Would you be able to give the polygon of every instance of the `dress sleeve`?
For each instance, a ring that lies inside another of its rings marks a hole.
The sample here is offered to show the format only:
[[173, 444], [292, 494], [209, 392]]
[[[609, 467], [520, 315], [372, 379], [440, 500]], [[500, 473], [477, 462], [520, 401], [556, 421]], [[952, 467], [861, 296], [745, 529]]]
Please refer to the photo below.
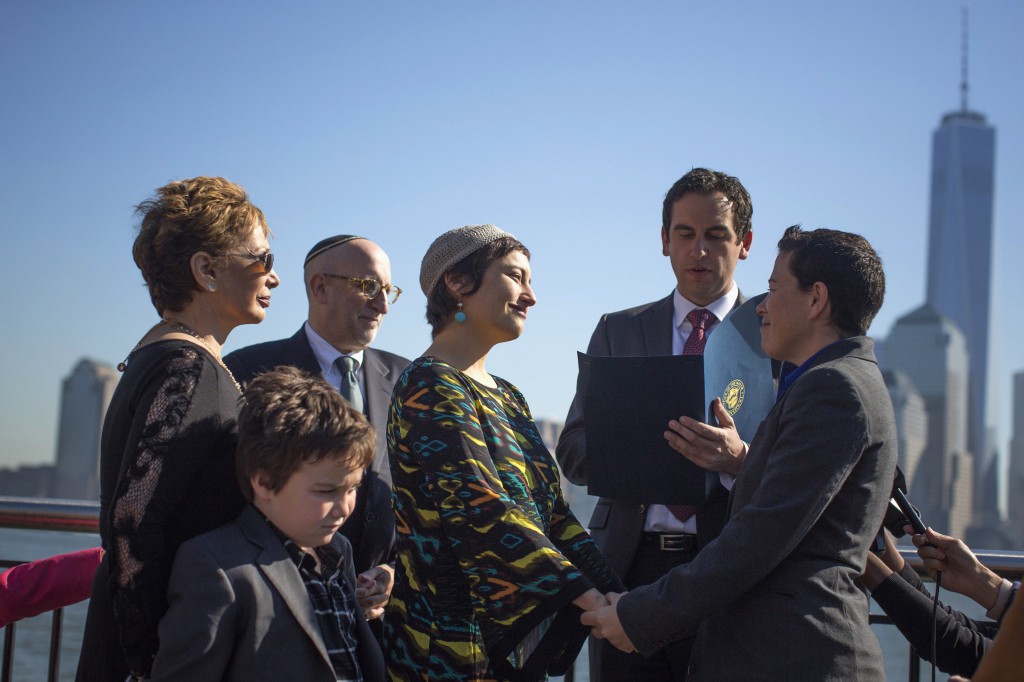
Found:
[[128, 440], [110, 510], [110, 537], [108, 552], [111, 575], [109, 585], [117, 617], [120, 640], [130, 667], [137, 672], [148, 671], [158, 647], [157, 626], [167, 607], [166, 591], [176, 548], [169, 539], [169, 528], [183, 511], [180, 504], [211, 444], [204, 446], [187, 436], [190, 426], [208, 415], [198, 408], [197, 392], [206, 362], [199, 351], [189, 348], [182, 348], [168, 354], [164, 370], [155, 372], [141, 392], [132, 429], [140, 437]]
[[[574, 566], [548, 537], [542, 519], [514, 502], [526, 486], [523, 457], [517, 434], [508, 428], [507, 416], [495, 414], [461, 375], [443, 365], [424, 365], [407, 372], [406, 381], [397, 387], [390, 427], [396, 446], [391, 450], [392, 464], [411, 480], [417, 491], [395, 489], [396, 514], [416, 514], [421, 524], [433, 525], [438, 541], [453, 553], [452, 562], [461, 576], [459, 589], [467, 589], [491, 658], [502, 658], [526, 633], [593, 586], [581, 570]], [[494, 456], [503, 457], [501, 473]]]

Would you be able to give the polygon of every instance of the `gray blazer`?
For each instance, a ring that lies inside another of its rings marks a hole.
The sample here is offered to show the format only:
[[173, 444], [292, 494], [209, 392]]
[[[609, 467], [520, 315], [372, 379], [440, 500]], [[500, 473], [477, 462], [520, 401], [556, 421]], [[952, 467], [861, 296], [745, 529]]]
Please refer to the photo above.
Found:
[[[359, 573], [392, 560], [394, 548], [394, 519], [391, 507], [391, 472], [387, 453], [386, 428], [392, 392], [395, 383], [409, 363], [406, 358], [384, 351], [369, 348], [364, 351], [365, 402], [367, 417], [376, 430], [376, 451], [375, 458], [359, 491], [355, 510], [342, 527], [341, 533], [348, 538], [354, 548], [356, 569]], [[304, 327], [300, 327], [297, 333], [289, 338], [252, 345], [233, 352], [223, 359], [238, 381], [245, 384], [258, 375], [282, 365], [294, 366], [316, 376], [322, 376], [321, 368], [309, 344]]]
[[[587, 352], [596, 356], [666, 356], [672, 354], [672, 334], [673, 298], [671, 294], [664, 299], [638, 307], [602, 316], [592, 336]], [[648, 505], [600, 497], [589, 525], [590, 531], [615, 573], [622, 579], [627, 576], [641, 539]], [[587, 479], [587, 464], [583, 396], [577, 390], [556, 448], [556, 457], [567, 478], [574, 483], [585, 486]], [[715, 537], [724, 525], [728, 493], [719, 483], [713, 486], [707, 500], [697, 513], [698, 543], [702, 548]], [[741, 293], [736, 305], [740, 305], [745, 300]]]
[[641, 653], [648, 654], [699, 629], [692, 659], [691, 680], [884, 680], [882, 653], [868, 623], [868, 598], [858, 582], [869, 547], [880, 526], [897, 462], [897, 440], [891, 403], [873, 353], [873, 342], [864, 337], [854, 337], [828, 346], [812, 362], [811, 368], [794, 382], [759, 427], [732, 493], [729, 520], [719, 537], [687, 565], [677, 567], [655, 583], [631, 591], [618, 603], [618, 614], [628, 636]]
[[[248, 504], [236, 522], [189, 540], [180, 547], [173, 566], [168, 589], [169, 607], [159, 626], [160, 646], [152, 670], [152, 680], [228, 681], [297, 680], [333, 682], [336, 678], [309, 597], [298, 570], [278, 536], [255, 508]], [[357, 655], [365, 681], [384, 680], [383, 655], [360, 610], [356, 608]], [[337, 534], [331, 544], [343, 556], [344, 579], [354, 592], [355, 579], [350, 544]]]

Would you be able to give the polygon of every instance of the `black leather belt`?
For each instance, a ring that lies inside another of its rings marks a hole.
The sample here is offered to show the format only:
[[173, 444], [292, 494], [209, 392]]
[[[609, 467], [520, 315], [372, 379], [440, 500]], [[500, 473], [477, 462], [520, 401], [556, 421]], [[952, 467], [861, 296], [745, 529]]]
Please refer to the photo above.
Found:
[[676, 552], [684, 551], [687, 552], [693, 552], [698, 549], [697, 538], [696, 534], [678, 533], [669, 533], [645, 532], [643, 535], [643, 541], [648, 544], [655, 544], [661, 551]]

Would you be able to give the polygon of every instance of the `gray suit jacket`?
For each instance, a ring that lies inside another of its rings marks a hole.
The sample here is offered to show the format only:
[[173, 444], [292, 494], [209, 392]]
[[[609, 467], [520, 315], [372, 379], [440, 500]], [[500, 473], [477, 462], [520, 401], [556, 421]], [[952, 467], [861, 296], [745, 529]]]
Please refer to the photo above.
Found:
[[865, 337], [854, 337], [828, 346], [812, 362], [811, 368], [794, 382], [759, 427], [732, 493], [729, 520], [719, 537], [687, 565], [679, 566], [655, 583], [631, 591], [618, 603], [618, 614], [627, 634], [640, 652], [648, 654], [700, 627], [693, 655], [692, 680], [883, 680], [882, 654], [868, 623], [868, 598], [856, 579], [862, 573], [869, 547], [880, 526], [897, 463], [897, 440], [891, 403], [873, 353], [873, 343]]
[[[259, 512], [249, 504], [235, 522], [185, 542], [177, 553], [168, 588], [169, 608], [159, 627], [160, 647], [153, 666], [152, 680], [217, 681], [296, 680], [332, 682], [336, 679], [311, 602], [299, 572], [283, 544]], [[384, 680], [383, 655], [360, 610], [356, 608], [357, 654], [365, 681]], [[354, 592], [355, 581], [350, 544], [337, 534], [331, 544], [343, 556], [344, 579]]]
[[[592, 336], [587, 352], [596, 356], [666, 356], [672, 354], [673, 295], [639, 307], [602, 316]], [[615, 573], [623, 580], [627, 575], [640, 542], [646, 518], [647, 505], [601, 497], [596, 506], [588, 528]], [[587, 465], [583, 396], [577, 390], [556, 448], [556, 457], [567, 478], [574, 483], [584, 485], [587, 481]], [[724, 524], [728, 493], [720, 484], [712, 486], [708, 499], [697, 513], [698, 543], [702, 547], [715, 538]], [[741, 293], [736, 305], [745, 301]]]
[[[375, 458], [359, 491], [355, 510], [342, 527], [341, 533], [349, 539], [355, 551], [355, 565], [358, 573], [393, 559], [395, 527], [391, 504], [391, 474], [387, 452], [386, 429], [392, 392], [395, 383], [409, 363], [407, 359], [385, 351], [369, 348], [364, 351], [365, 402], [367, 417], [376, 430], [376, 451]], [[258, 375], [282, 365], [294, 366], [316, 376], [322, 376], [322, 371], [310, 346], [304, 328], [300, 327], [297, 333], [289, 338], [249, 346], [230, 353], [224, 360], [238, 381], [245, 384]]]

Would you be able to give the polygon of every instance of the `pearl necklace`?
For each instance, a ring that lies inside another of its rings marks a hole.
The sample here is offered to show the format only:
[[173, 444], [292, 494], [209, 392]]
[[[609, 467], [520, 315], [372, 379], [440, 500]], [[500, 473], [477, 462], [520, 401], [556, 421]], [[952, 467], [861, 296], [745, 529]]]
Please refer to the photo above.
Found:
[[[241, 386], [225, 363], [223, 361], [219, 353], [215, 352], [202, 335], [179, 321], [165, 318], [156, 324], [150, 331], [162, 326], [168, 326], [174, 331], [185, 334], [194, 338], [207, 350], [227, 373], [238, 391], [242, 393]], [[123, 373], [127, 368], [127, 363], [137, 350], [141, 347], [145, 335], [135, 346], [124, 360], [117, 365], [117, 370]]]

